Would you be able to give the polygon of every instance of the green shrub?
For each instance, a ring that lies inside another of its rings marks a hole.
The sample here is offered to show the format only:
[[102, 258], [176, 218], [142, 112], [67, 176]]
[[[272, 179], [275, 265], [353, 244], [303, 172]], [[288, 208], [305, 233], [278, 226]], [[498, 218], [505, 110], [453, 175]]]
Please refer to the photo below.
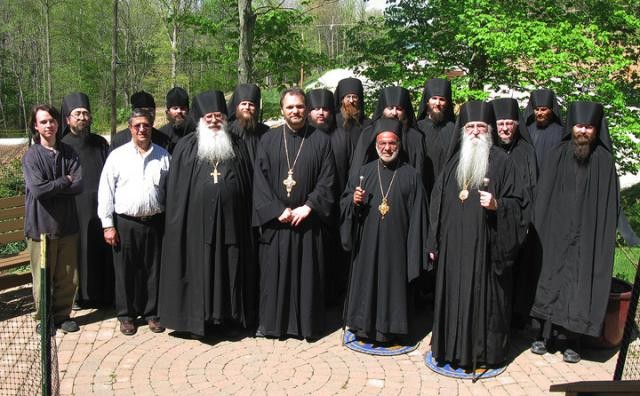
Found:
[[628, 219], [631, 226], [636, 234], [640, 234], [640, 183], [621, 191], [621, 205]]
[[4, 198], [24, 194], [25, 186], [20, 159], [14, 159], [5, 165], [0, 167], [0, 198]]
[[640, 258], [640, 247], [617, 247], [615, 251], [615, 257], [613, 275], [628, 282], [633, 284], [636, 272], [636, 267]]

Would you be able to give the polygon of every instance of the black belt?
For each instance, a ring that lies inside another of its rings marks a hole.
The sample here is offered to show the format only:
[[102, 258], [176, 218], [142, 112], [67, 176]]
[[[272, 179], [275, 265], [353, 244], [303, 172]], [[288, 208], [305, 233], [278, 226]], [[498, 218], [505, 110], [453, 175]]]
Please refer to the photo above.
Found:
[[158, 214], [147, 216], [131, 216], [124, 214], [117, 214], [118, 216], [128, 220], [142, 222], [150, 222], [161, 217], [164, 213], [158, 213]]

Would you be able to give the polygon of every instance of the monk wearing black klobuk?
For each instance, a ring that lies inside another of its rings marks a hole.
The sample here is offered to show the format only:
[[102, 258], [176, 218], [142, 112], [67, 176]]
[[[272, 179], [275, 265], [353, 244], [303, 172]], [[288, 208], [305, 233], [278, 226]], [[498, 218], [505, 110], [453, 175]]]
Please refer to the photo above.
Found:
[[343, 129], [350, 139], [352, 147], [356, 146], [362, 130], [371, 124], [371, 120], [365, 116], [364, 110], [365, 106], [364, 89], [361, 80], [353, 77], [348, 77], [339, 81], [334, 93], [335, 105], [337, 110], [335, 116], [337, 128]]
[[559, 143], [564, 133], [561, 111], [555, 94], [552, 90], [544, 89], [538, 89], [531, 93], [530, 98], [523, 115], [532, 143], [535, 149], [538, 169], [542, 168], [547, 153]]
[[458, 119], [448, 161], [433, 191], [430, 212], [431, 223], [428, 249], [431, 259], [437, 259], [434, 322], [432, 334], [432, 356], [439, 363], [470, 369], [503, 365], [507, 358], [511, 317], [512, 267], [526, 229], [526, 222], [522, 217], [523, 198], [516, 179], [517, 171], [506, 153], [501, 149], [493, 145], [495, 126], [494, 112], [489, 102], [471, 101], [462, 106]]
[[[439, 175], [446, 162], [446, 158], [453, 133], [455, 118], [453, 107], [452, 91], [450, 81], [442, 78], [433, 78], [426, 81], [423, 90], [422, 98], [418, 108], [417, 119], [417, 127], [424, 134], [426, 155], [428, 159], [425, 171], [429, 180], [435, 181]], [[428, 194], [430, 195], [433, 185], [425, 186]]]
[[[431, 172], [425, 172], [426, 157], [423, 134], [415, 128], [415, 117], [408, 90], [398, 86], [393, 86], [382, 89], [373, 118], [373, 122], [383, 118], [399, 120], [403, 124], [401, 140], [403, 143], [399, 154], [402, 160], [414, 167], [421, 175], [425, 187], [432, 185]], [[356, 175], [361, 166], [378, 159], [375, 147], [375, 137], [372, 124], [362, 131], [353, 154], [350, 172], [350, 176]]]
[[[491, 102], [496, 116], [497, 138], [496, 145], [502, 148], [510, 157], [517, 170], [517, 179], [521, 184], [523, 191], [528, 198], [525, 202], [529, 203], [523, 208], [523, 218], [531, 220], [533, 208], [533, 198], [538, 175], [536, 154], [516, 100], [512, 98], [498, 98]], [[536, 281], [539, 270], [530, 259], [530, 249], [526, 238], [514, 268], [514, 284], [513, 307], [514, 316], [512, 323], [514, 327], [521, 328], [528, 322], [529, 314], [535, 293]], [[531, 227], [528, 227], [528, 235], [531, 231]]]
[[352, 265], [346, 315], [346, 324], [357, 337], [376, 343], [405, 342], [409, 336], [410, 321], [412, 316], [410, 285], [419, 276], [422, 266], [428, 263], [426, 242], [428, 222], [428, 211], [426, 195], [419, 173], [399, 156], [400, 151], [402, 124], [397, 120], [380, 119], [373, 125], [379, 159], [362, 166], [358, 171], [358, 176], [351, 176], [340, 202], [341, 214], [341, 233], [343, 246], [352, 252]]
[[71, 146], [78, 155], [81, 167], [84, 190], [75, 196], [79, 227], [78, 258], [77, 262], [78, 278], [78, 288], [73, 306], [74, 310], [95, 306], [108, 305], [113, 302], [114, 290], [114, 272], [111, 247], [104, 242], [102, 225], [97, 213], [98, 195], [98, 187], [102, 170], [108, 154], [108, 144], [105, 138], [90, 131], [92, 118], [90, 103], [87, 94], [77, 92], [64, 96], [61, 108], [62, 112], [61, 126], [62, 142]]
[[531, 316], [542, 321], [541, 331], [531, 348], [532, 353], [545, 354], [550, 342], [557, 338], [563, 338], [567, 341], [563, 353], [563, 361], [573, 363], [580, 361], [579, 340], [581, 334], [599, 337], [607, 307], [613, 265], [616, 235], [616, 222], [619, 210], [619, 191], [613, 154], [606, 121], [601, 103], [580, 101], [570, 104], [566, 126], [566, 132], [562, 142], [548, 154], [538, 181], [533, 223], [539, 239], [538, 249], [542, 254], [542, 265]]
[[193, 101], [193, 115], [199, 122], [197, 130], [180, 139], [173, 154], [167, 183], [166, 226], [160, 275], [159, 310], [160, 321], [165, 327], [203, 337], [207, 325], [220, 324], [251, 326], [256, 320], [255, 298], [257, 266], [250, 222], [251, 210], [251, 166], [247, 149], [243, 141], [228, 131], [226, 119], [227, 108], [221, 91], [209, 91], [196, 96]]
[[168, 122], [157, 130], [165, 135], [169, 141], [167, 148], [168, 153], [172, 153], [179, 140], [194, 130], [196, 126], [189, 114], [189, 97], [187, 92], [181, 87], [173, 87], [166, 95], [166, 107], [165, 114]]
[[269, 127], [261, 122], [261, 92], [259, 87], [254, 84], [239, 84], [235, 89], [229, 102], [229, 114], [230, 132], [242, 138], [247, 146], [252, 163], [255, 158], [255, 152], [259, 141], [262, 135], [268, 131]]
[[253, 209], [253, 225], [260, 227], [259, 253], [260, 275], [260, 292], [259, 325], [256, 335], [275, 337], [293, 336], [314, 339], [322, 335], [325, 325], [324, 296], [324, 279], [326, 260], [326, 244], [323, 237], [323, 229], [329, 222], [334, 202], [335, 165], [330, 139], [327, 134], [308, 125], [304, 92], [296, 87], [284, 91], [281, 97], [281, 110], [285, 123], [269, 130], [261, 139], [257, 149], [254, 170]]

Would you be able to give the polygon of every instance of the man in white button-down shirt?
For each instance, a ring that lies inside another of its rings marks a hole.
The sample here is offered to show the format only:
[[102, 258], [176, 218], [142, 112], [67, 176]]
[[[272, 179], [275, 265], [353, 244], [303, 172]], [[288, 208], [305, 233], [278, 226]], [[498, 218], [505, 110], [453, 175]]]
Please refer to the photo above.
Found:
[[116, 314], [120, 322], [120, 331], [126, 335], [133, 335], [136, 331], [135, 319], [140, 316], [148, 322], [151, 332], [161, 332], [165, 329], [159, 325], [157, 314], [158, 278], [164, 220], [165, 198], [165, 182], [169, 167], [170, 156], [166, 150], [151, 142], [152, 118], [147, 112], [137, 109], [132, 112], [129, 121], [129, 128], [132, 138], [130, 142], [114, 150], [107, 159], [101, 175], [98, 196], [98, 214], [102, 223], [105, 241], [113, 247], [115, 282], [115, 302]]

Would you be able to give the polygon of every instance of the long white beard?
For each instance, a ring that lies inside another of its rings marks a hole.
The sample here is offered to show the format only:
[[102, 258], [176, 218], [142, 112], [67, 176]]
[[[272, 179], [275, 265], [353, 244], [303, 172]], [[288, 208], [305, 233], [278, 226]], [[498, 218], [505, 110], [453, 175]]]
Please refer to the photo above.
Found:
[[235, 156], [232, 144], [226, 129], [227, 129], [227, 123], [225, 122], [220, 130], [216, 131], [209, 129], [206, 123], [202, 120], [200, 120], [197, 130], [198, 152], [198, 160], [205, 160], [213, 163], [230, 159]]
[[462, 145], [460, 153], [460, 157], [456, 173], [458, 184], [461, 189], [476, 189], [483, 185], [483, 179], [486, 177], [489, 166], [489, 155], [493, 140], [490, 129], [488, 133], [478, 136], [480, 140], [474, 144], [470, 135], [466, 135], [462, 130]]

